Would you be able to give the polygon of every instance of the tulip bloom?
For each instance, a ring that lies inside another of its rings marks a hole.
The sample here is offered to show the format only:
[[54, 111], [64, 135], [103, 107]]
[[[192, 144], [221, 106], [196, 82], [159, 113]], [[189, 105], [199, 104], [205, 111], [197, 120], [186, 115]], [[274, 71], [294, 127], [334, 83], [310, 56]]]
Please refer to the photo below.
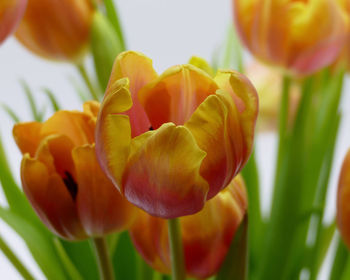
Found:
[[60, 111], [56, 113], [44, 123], [35, 122], [21, 123], [14, 126], [13, 133], [18, 146], [24, 155], [21, 166], [21, 178], [24, 192], [38, 215], [45, 225], [54, 233], [68, 240], [78, 240], [102, 235], [126, 228], [132, 222], [135, 212], [135, 207], [125, 200], [102, 171], [96, 159], [94, 141], [94, 134], [97, 112], [99, 108], [99, 104], [95, 102], [89, 102], [84, 105], [84, 112], [72, 111]]
[[349, 150], [344, 160], [342, 168], [340, 175], [338, 186], [337, 203], [337, 221], [339, 230], [342, 237], [345, 243], [347, 244], [348, 248], [350, 248], [350, 206], [349, 208], [350, 202], [350, 150]]
[[350, 69], [350, 0], [338, 0], [339, 3], [343, 10], [346, 15], [347, 19], [347, 33], [346, 42], [345, 46], [343, 50], [343, 54], [341, 57], [341, 59], [345, 59], [347, 63], [348, 69], [349, 71]]
[[27, 4], [27, 0], [1, 0], [0, 5], [0, 44], [13, 32], [14, 32], [25, 10], [26, 4]]
[[[256, 61], [255, 61], [247, 67], [245, 73], [255, 86], [257, 90], [259, 98], [259, 114], [257, 122], [257, 131], [263, 132], [266, 131], [277, 131], [279, 112], [279, 107], [282, 94], [281, 87], [282, 89], [283, 74], [278, 69], [267, 66]], [[297, 107], [300, 99], [300, 91], [299, 87], [292, 84], [289, 97], [288, 124], [292, 124], [297, 111]]]
[[115, 62], [98, 118], [96, 134], [96, 147], [101, 167], [112, 180], [121, 193], [131, 202], [152, 215], [164, 218], [171, 218], [193, 214], [201, 210], [207, 200], [213, 197], [221, 190], [225, 188], [240, 171], [250, 156], [258, 107], [257, 93], [249, 81], [242, 75], [234, 71], [219, 71], [214, 79], [206, 73], [193, 65], [180, 65], [169, 68], [162, 75], [158, 76], [152, 66], [151, 60], [140, 53], [126, 52], [119, 55]]
[[50, 0], [28, 0], [26, 12], [16, 33], [17, 39], [27, 48], [34, 53], [45, 58], [60, 61], [78, 61], [84, 53], [88, 46], [90, 30], [94, 10], [89, 0], [62, 0], [58, 1]]
[[292, 73], [302, 75], [310, 74], [334, 62], [341, 50], [344, 42], [346, 29], [345, 24], [346, 21], [343, 13], [335, 0], [272, 0], [268, 1], [260, 0], [233, 0], [235, 19], [238, 32], [243, 42], [252, 53], [255, 56], [265, 62], [286, 68]]
[[[188, 276], [202, 279], [207, 278], [217, 273], [227, 253], [236, 231], [243, 218], [247, 208], [247, 197], [243, 181], [239, 175], [230, 184], [230, 185], [211, 200], [207, 202], [203, 209], [196, 214], [180, 218], [180, 221], [186, 271]], [[142, 211], [131, 228], [130, 230], [131, 238], [137, 250], [149, 265], [155, 269], [163, 273], [170, 273], [171, 265], [169, 252], [168, 231], [166, 220], [151, 216]]]

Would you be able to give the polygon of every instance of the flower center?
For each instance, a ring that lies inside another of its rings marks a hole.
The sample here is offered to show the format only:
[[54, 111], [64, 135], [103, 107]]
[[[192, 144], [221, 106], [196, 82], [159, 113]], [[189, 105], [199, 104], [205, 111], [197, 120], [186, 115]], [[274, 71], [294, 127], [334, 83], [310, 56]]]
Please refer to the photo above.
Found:
[[64, 172], [65, 176], [63, 179], [64, 183], [68, 190], [74, 202], [76, 199], [76, 198], [78, 190], [78, 186], [73, 177], [68, 171], [67, 171]]

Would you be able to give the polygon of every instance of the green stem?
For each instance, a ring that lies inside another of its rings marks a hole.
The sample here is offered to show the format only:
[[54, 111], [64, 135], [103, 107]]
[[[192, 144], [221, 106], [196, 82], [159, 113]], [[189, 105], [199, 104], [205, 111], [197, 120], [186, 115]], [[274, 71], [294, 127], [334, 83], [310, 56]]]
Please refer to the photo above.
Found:
[[178, 218], [173, 218], [175, 219], [169, 219], [168, 222], [169, 238], [170, 250], [172, 269], [172, 279], [175, 280], [184, 280], [185, 278], [185, 270], [183, 250], [180, 223]]
[[33, 280], [35, 279], [27, 269], [21, 262], [9, 247], [4, 240], [3, 240], [0, 235], [0, 249], [7, 258], [17, 270], [25, 280]]
[[109, 20], [113, 26], [120, 40], [120, 41], [123, 51], [126, 50], [126, 45], [123, 33], [116, 6], [115, 5], [113, 2], [113, 0], [104, 0], [104, 3], [106, 8], [107, 16]]
[[104, 237], [100, 237], [102, 238], [96, 238], [92, 239], [92, 242], [94, 247], [100, 273], [100, 279], [103, 280], [113, 280], [114, 278], [114, 273], [112, 264], [108, 250], [106, 241]]
[[329, 279], [332, 280], [337, 280], [341, 279], [342, 276], [346, 267], [347, 262], [349, 258], [349, 255], [348, 250], [342, 240], [339, 238], [336, 254], [333, 264], [330, 277]]
[[87, 87], [88, 88], [92, 98], [98, 101], [99, 99], [98, 94], [95, 88], [91, 82], [91, 81], [87, 73], [85, 66], [82, 64], [77, 64], [76, 66], [78, 71], [80, 75], [84, 81]]

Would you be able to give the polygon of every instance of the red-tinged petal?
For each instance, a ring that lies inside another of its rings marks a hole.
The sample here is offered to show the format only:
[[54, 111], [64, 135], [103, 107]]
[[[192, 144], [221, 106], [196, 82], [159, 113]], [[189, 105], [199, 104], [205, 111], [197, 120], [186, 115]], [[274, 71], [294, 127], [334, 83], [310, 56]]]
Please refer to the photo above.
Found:
[[[217, 273], [227, 253], [235, 233], [246, 212], [247, 206], [247, 197], [244, 184], [240, 176], [237, 176], [226, 189], [221, 192], [211, 200], [207, 202], [203, 209], [196, 214], [180, 218], [182, 239], [184, 248], [185, 263], [187, 275], [202, 279], [207, 278]], [[171, 265], [169, 253], [167, 221], [154, 217], [142, 212], [139, 215], [130, 232], [133, 243], [138, 251], [149, 265], [155, 269], [163, 273], [169, 273]]]
[[106, 96], [101, 106], [96, 129], [96, 152], [100, 165], [104, 171], [112, 180], [115, 185], [120, 189], [121, 187], [121, 179], [123, 171], [129, 156], [131, 139], [131, 130], [128, 116], [121, 114], [128, 110], [132, 105], [132, 101], [130, 93], [128, 89], [128, 83], [127, 79], [122, 79], [113, 85], [113, 90], [111, 90], [109, 95]]
[[223, 94], [218, 93], [208, 97], [197, 109], [190, 119], [185, 125], [191, 132], [195, 138], [199, 147], [207, 153], [200, 170], [202, 176], [206, 179], [209, 184], [209, 191], [207, 199], [209, 199], [216, 195], [219, 191], [227, 186], [242, 167], [245, 159], [244, 148], [244, 143], [238, 111], [232, 99], [227, 93]]
[[32, 159], [27, 153], [23, 158], [21, 170], [21, 177], [24, 191], [35, 210], [45, 225], [56, 234], [66, 239], [74, 240], [79, 239], [83, 239], [87, 237], [79, 221], [76, 208], [74, 202], [61, 177], [55, 173], [50, 173], [45, 164], [36, 159]]
[[132, 51], [127, 51], [118, 55], [115, 61], [112, 71], [109, 83], [107, 87], [106, 95], [109, 95], [111, 90], [113, 90], [113, 86], [120, 78], [128, 78], [130, 83], [130, 90], [133, 102], [133, 106], [125, 114], [129, 116], [130, 120], [132, 137], [139, 135], [144, 132], [148, 131], [150, 127], [150, 123], [146, 114], [138, 99], [137, 93], [142, 87], [156, 78], [157, 74], [152, 65], [152, 60], [140, 53]]
[[97, 161], [94, 144], [81, 147], [78, 147], [73, 150], [73, 158], [76, 170], [77, 176], [78, 191], [76, 203], [80, 220], [85, 230], [89, 236], [101, 236], [113, 232], [124, 230], [133, 222], [136, 212], [136, 208], [125, 199], [121, 195], [102, 171]]
[[123, 175], [122, 186], [122, 191], [128, 200], [152, 215], [164, 218], [172, 218], [192, 214], [197, 212], [203, 207], [208, 191], [208, 184], [200, 175], [199, 170], [206, 153], [201, 150], [196, 143], [194, 138], [187, 128], [169, 123], [159, 128], [158, 130], [149, 132], [133, 139], [131, 147], [131, 153]]
[[256, 122], [258, 114], [259, 108], [259, 104], [258, 95], [255, 88], [248, 79], [243, 75], [235, 71], [218, 71], [215, 80], [218, 84], [220, 88], [228, 92], [233, 98], [240, 114], [239, 115], [240, 122], [242, 127], [242, 131], [244, 136], [245, 146], [246, 160], [248, 159], [252, 149]]
[[41, 134], [45, 136], [49, 135], [54, 134], [64, 135], [71, 139], [75, 146], [81, 146], [86, 144], [90, 144], [94, 143], [95, 122], [91, 116], [85, 113], [80, 112], [76, 111], [58, 111], [50, 118], [44, 123], [41, 130]]
[[172, 67], [167, 70], [154, 81], [150, 83], [140, 90], [138, 95], [143, 106], [148, 116], [153, 128], [156, 129], [162, 125], [163, 123], [172, 122], [178, 125], [183, 125], [190, 117], [195, 110], [210, 94], [214, 94], [218, 87], [214, 80], [206, 73], [198, 68], [191, 65], [182, 65]]
[[24, 13], [27, 2], [27, 0], [1, 0], [0, 5], [0, 44], [10, 35], [14, 32]]
[[13, 135], [17, 145], [23, 154], [28, 153], [33, 157], [42, 139], [41, 132], [42, 124], [38, 122], [29, 122], [27, 123], [23, 123], [15, 124], [13, 128]]
[[340, 175], [338, 186], [337, 203], [337, 221], [339, 230], [344, 241], [350, 249], [350, 150], [349, 150], [344, 160], [342, 168]]

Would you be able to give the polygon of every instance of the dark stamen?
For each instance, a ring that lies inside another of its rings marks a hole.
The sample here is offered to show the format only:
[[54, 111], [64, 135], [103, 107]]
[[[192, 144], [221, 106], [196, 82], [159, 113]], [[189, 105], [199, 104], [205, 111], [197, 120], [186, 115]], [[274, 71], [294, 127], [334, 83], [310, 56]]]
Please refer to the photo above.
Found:
[[153, 131], [154, 130], [152, 126], [150, 126], [149, 131]]
[[66, 177], [64, 179], [63, 177], [64, 184], [65, 184], [73, 199], [75, 201], [77, 194], [78, 190], [78, 186], [71, 174], [67, 171], [64, 172], [64, 173]]

